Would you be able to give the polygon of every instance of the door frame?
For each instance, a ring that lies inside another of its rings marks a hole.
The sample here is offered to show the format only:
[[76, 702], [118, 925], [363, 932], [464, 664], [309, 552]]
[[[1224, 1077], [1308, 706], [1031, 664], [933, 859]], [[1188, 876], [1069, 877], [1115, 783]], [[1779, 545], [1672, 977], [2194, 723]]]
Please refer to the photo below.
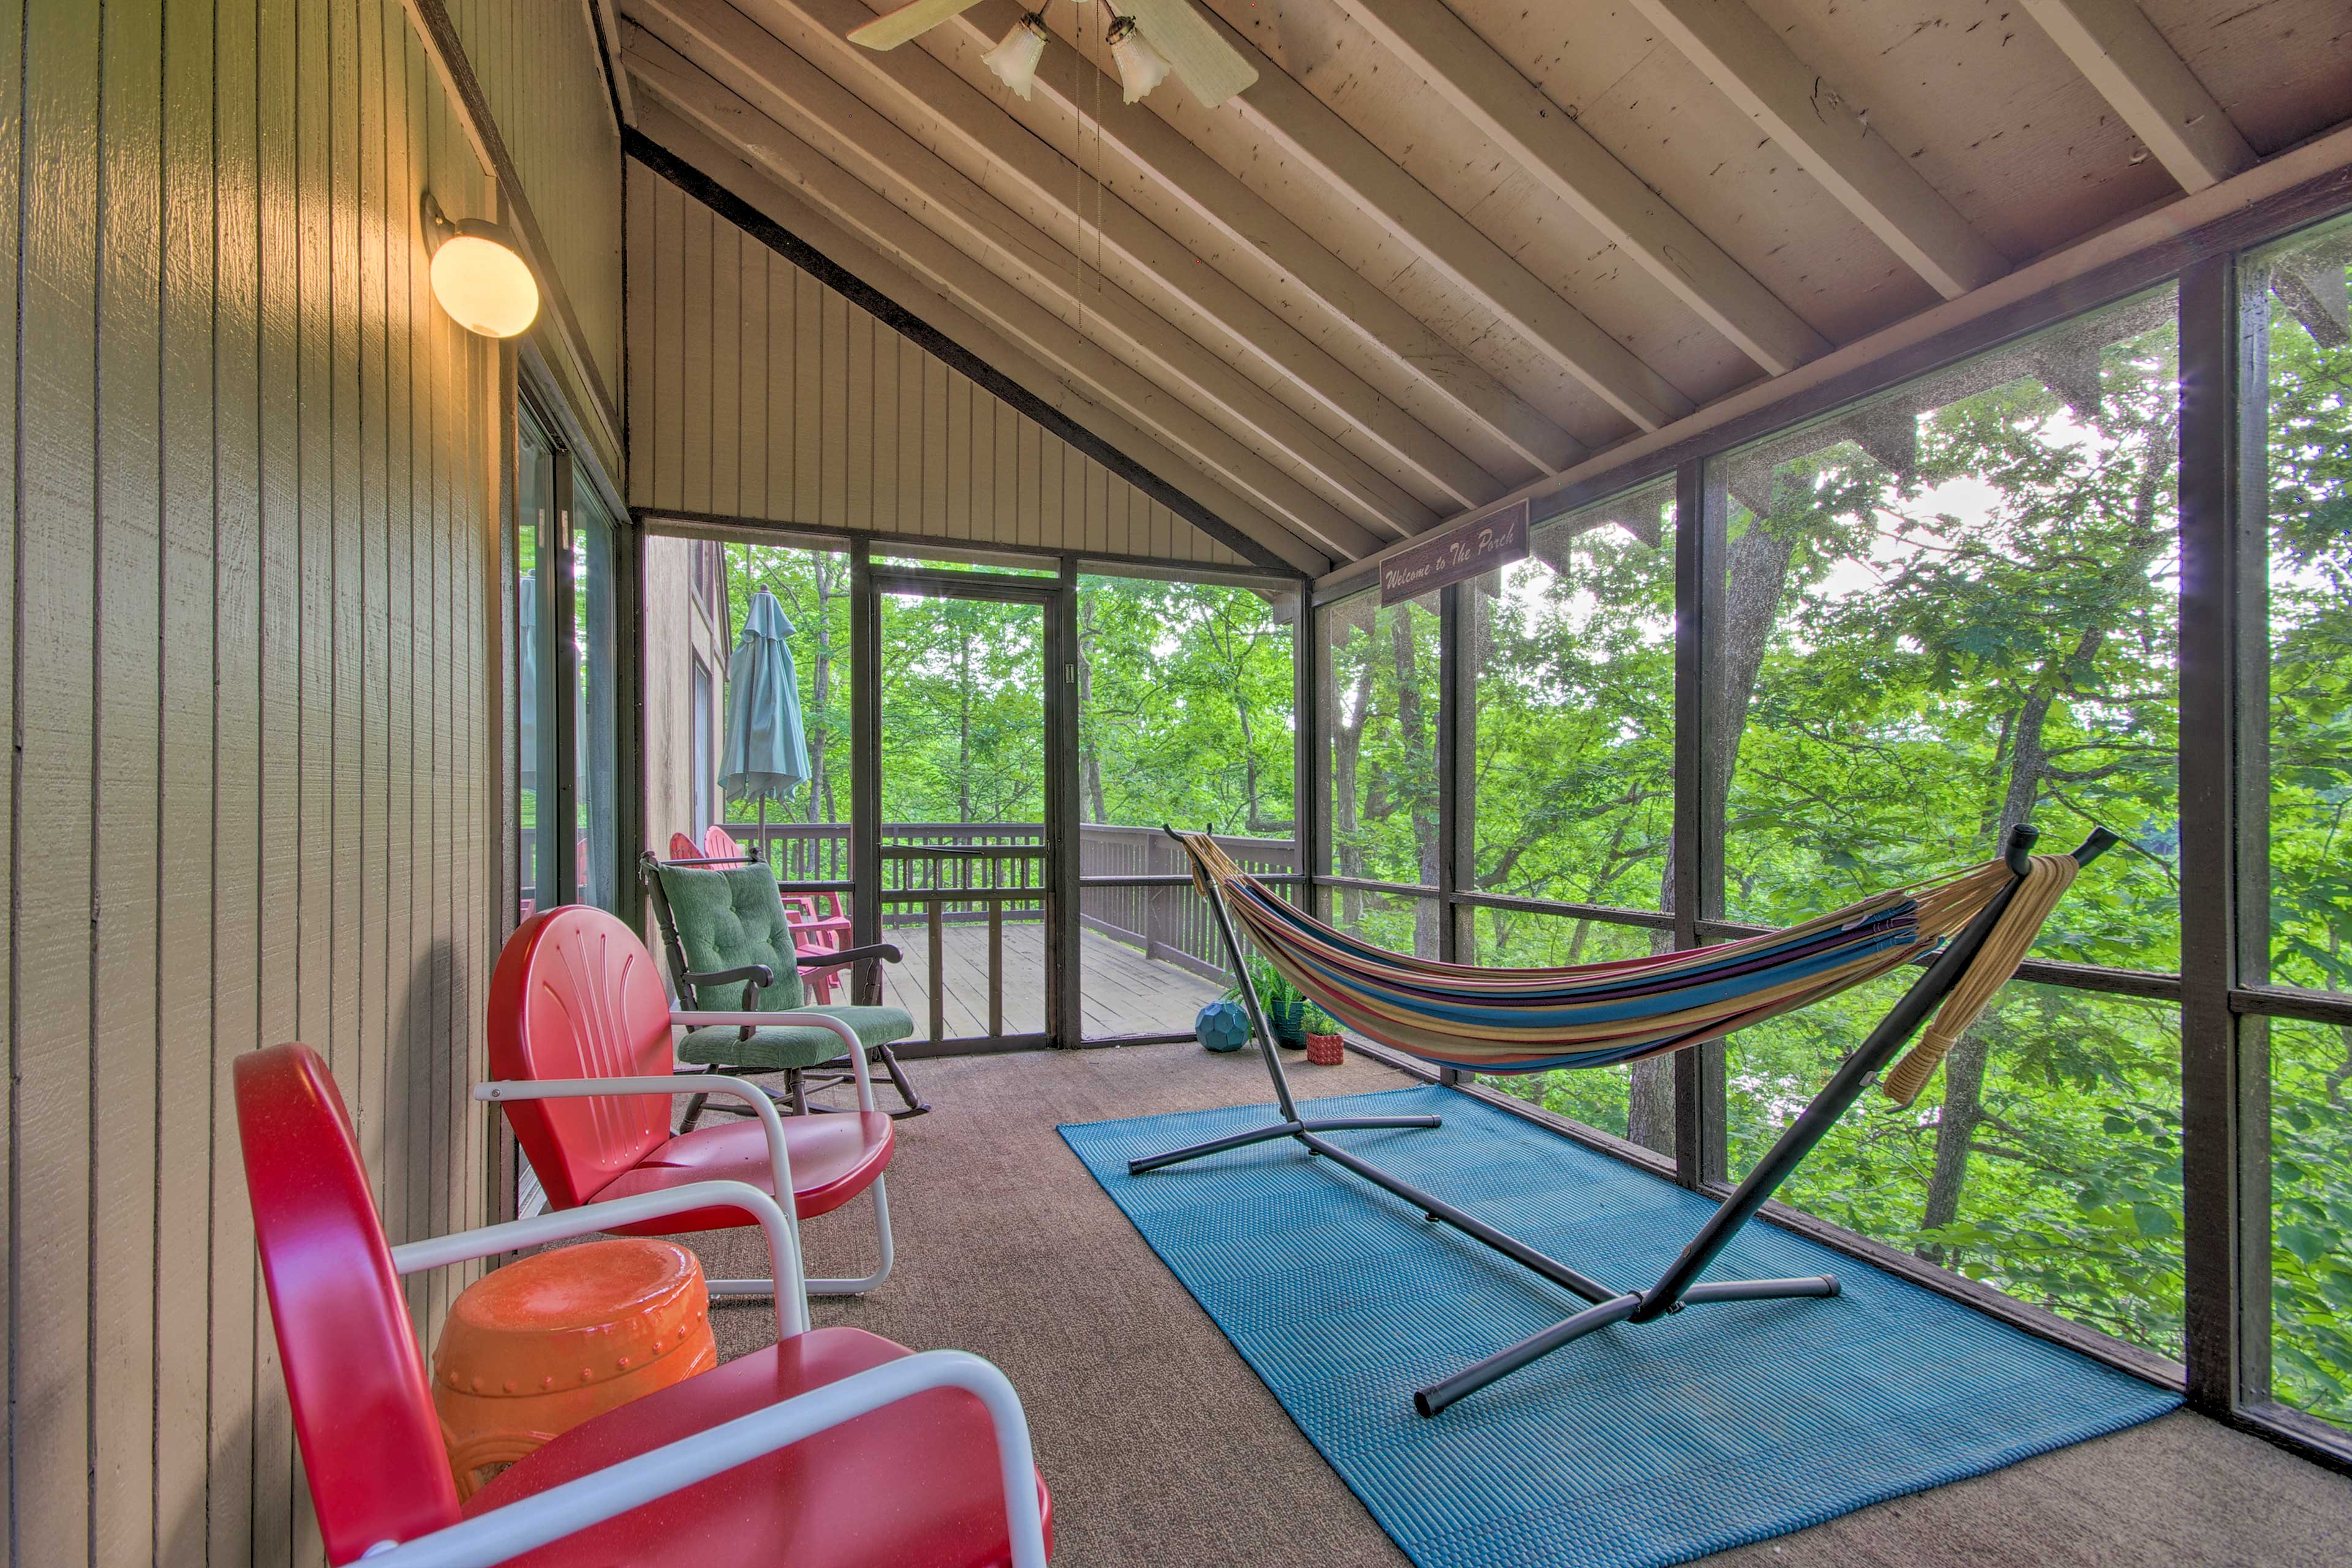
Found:
[[[1077, 716], [1076, 705], [1076, 563], [1065, 559], [1052, 578], [875, 563], [870, 542], [861, 537], [851, 542], [852, 697], [852, 821], [851, 826], [852, 941], [861, 946], [880, 942], [880, 770], [881, 595], [894, 593], [1036, 606], [1044, 613], [1044, 716], [1046, 785], [1044, 813], [1045, 919], [1045, 1046], [1066, 1049], [1082, 1045], [1077, 819]], [[856, 993], [862, 1001], [877, 1001], [880, 986], [879, 967], [869, 962], [859, 966]]]

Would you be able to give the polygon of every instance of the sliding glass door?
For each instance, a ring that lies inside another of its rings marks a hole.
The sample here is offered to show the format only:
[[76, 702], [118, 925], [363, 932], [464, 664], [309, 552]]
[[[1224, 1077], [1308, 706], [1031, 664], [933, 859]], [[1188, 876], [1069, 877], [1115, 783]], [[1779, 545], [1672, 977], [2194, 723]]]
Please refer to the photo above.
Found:
[[618, 910], [624, 889], [620, 827], [617, 604], [623, 532], [579, 461], [527, 400], [518, 409], [518, 473], [511, 547], [516, 609], [518, 918], [562, 903], [589, 903]]

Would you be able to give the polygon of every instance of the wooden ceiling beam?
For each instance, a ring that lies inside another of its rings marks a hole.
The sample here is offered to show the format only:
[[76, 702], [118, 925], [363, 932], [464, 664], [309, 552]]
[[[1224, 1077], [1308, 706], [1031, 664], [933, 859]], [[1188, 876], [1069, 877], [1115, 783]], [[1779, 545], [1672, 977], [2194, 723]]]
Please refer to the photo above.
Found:
[[1796, 56], [1776, 31], [1739, 0], [1631, 0], [1635, 9], [1892, 251], [1947, 299], [1956, 298], [2008, 272], [2011, 265], [1910, 163]]
[[1181, 326], [1188, 316], [1220, 352], [1256, 364], [1321, 414], [1318, 423], [1341, 431], [1393, 480], [1446, 514], [1476, 507], [1502, 494], [1504, 483], [1377, 390], [1215, 268], [1201, 266], [1189, 248], [1115, 193], [1096, 186], [1089, 201], [1079, 166], [1004, 112], [998, 100], [920, 48], [877, 53], [849, 43], [843, 35], [874, 14], [858, 0], [744, 0], [741, 7], [782, 41], [932, 144], [948, 143], [1016, 183], [1033, 210], [1043, 207], [1062, 241], [1081, 255], [1091, 245], [1127, 267], [1126, 284]]
[[1692, 400], [1482, 233], [1220, 17], [1204, 9], [1202, 13], [1259, 72], [1259, 81], [1217, 112], [1237, 114], [1318, 174], [1349, 204], [1496, 314], [1532, 348], [1589, 388], [1639, 430], [1651, 431], [1694, 410]]
[[2228, 116], [2133, 0], [2022, 0], [2027, 12], [2186, 191], [2196, 193], [2252, 166], [2260, 160]]
[[1012, 342], [1021, 343], [1096, 402], [1113, 410], [1274, 521], [1338, 561], [1355, 560], [1378, 549], [1382, 541], [1334, 509], [1284, 468], [1235, 439], [1130, 363], [992, 271], [976, 264], [961, 247], [909, 213], [641, 27], [627, 29], [626, 57], [641, 101], [656, 99], [691, 124]]
[[1087, 336], [1118, 347], [1159, 384], [1287, 473], [1297, 494], [1286, 502], [1253, 487], [1280, 514], [1341, 555], [1364, 553], [1366, 544], [1405, 536], [1434, 524], [1436, 514], [1229, 363], [1107, 279], [1081, 282], [1092, 269], [1077, 256], [950, 164], [875, 108], [723, 0], [631, 0], [630, 14], [704, 71], [940, 234], [953, 240], [971, 268], [994, 271]]
[[1393, 54], [1537, 183], [1574, 210], [1763, 370], [1778, 374], [1828, 351], [1830, 342], [1633, 173], [1449, 8], [1423, 0], [1338, 0], [1339, 7]]
[[[1008, 110], [1035, 130], [1045, 113], [1054, 132], [1079, 124], [1192, 218], [1232, 245], [1247, 247], [1324, 327], [1339, 329], [1360, 344], [1380, 388], [1433, 424], [1491, 472], [1505, 473], [1524, 463], [1521, 479], [1559, 471], [1585, 455], [1586, 448], [1468, 356], [1438, 338], [1429, 326], [1349, 267], [1312, 235], [1144, 105], [1124, 103], [1120, 85], [1081, 58], [1077, 81], [1066, 85], [1061, 70], [1040, 72], [1027, 106], [1007, 103]], [[1025, 9], [1014, 0], [985, 0], [924, 36], [922, 46], [950, 66], [961, 67], [972, 46], [993, 44]], [[891, 0], [866, 0], [879, 9]]]
[[[1214, 476], [1097, 401], [1027, 347], [1007, 337], [765, 174], [741, 154], [685, 118], [667, 99], [648, 93], [635, 149], [658, 152], [704, 185], [692, 194], [710, 202], [709, 189], [749, 210], [720, 214], [799, 266], [809, 252], [921, 325], [923, 347], [972, 374], [973, 363], [1002, 377], [1092, 439], [1071, 446], [1168, 504], [1180, 519], [1261, 565], [1306, 570], [1328, 556], [1224, 486]], [[753, 214], [772, 228], [751, 224]], [[679, 177], [666, 165], [657, 174]]]

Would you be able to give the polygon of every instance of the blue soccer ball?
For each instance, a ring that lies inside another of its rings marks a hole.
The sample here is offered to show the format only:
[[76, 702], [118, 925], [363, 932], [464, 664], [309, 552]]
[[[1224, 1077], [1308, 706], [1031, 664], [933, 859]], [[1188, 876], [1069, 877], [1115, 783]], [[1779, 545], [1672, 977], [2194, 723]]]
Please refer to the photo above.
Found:
[[1246, 1011], [1239, 1003], [1230, 1000], [1217, 1000], [1205, 1005], [1195, 1017], [1195, 1036], [1212, 1052], [1228, 1053], [1239, 1050], [1248, 1043], [1251, 1031]]

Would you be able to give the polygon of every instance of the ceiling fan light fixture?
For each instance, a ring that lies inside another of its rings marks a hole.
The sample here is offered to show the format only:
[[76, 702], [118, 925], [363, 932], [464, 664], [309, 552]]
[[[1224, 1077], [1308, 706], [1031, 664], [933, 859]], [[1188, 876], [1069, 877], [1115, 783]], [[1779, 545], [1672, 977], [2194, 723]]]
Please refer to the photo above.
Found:
[[1122, 84], [1124, 101], [1129, 104], [1138, 102], [1167, 78], [1171, 65], [1144, 37], [1134, 16], [1116, 16], [1108, 29], [1108, 40]]
[[1006, 87], [1026, 101], [1031, 96], [1034, 78], [1049, 36], [1041, 13], [1032, 12], [1024, 16], [983, 58], [983, 61]]

